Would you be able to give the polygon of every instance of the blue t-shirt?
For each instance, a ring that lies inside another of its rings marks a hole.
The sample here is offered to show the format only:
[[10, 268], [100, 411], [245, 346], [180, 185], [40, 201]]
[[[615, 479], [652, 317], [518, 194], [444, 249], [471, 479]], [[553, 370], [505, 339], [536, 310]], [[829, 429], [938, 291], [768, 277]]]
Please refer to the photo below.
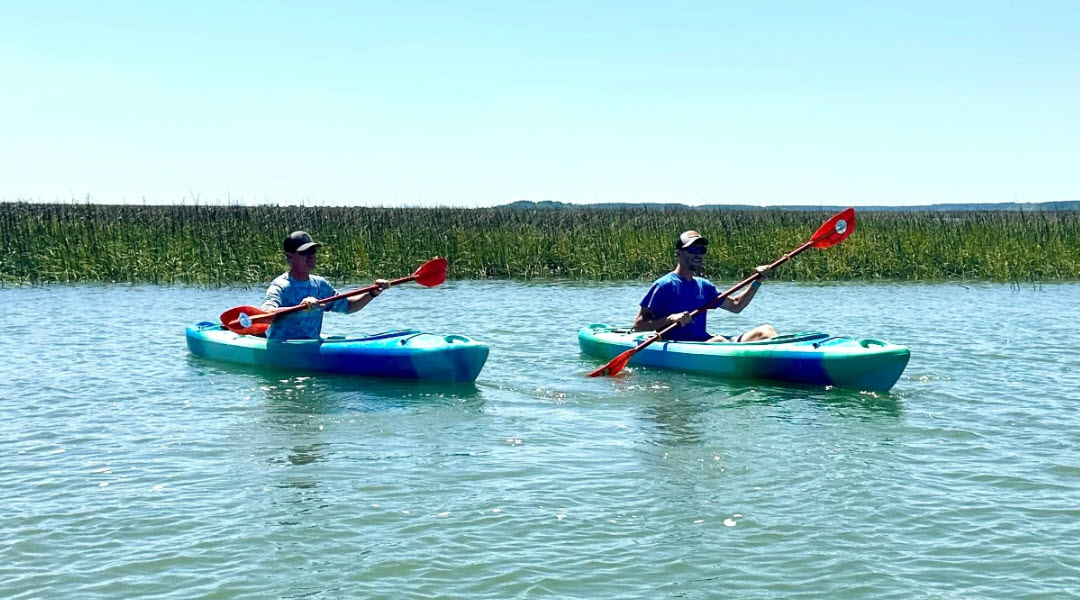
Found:
[[[676, 313], [698, 309], [715, 299], [719, 292], [711, 282], [701, 277], [686, 279], [674, 272], [672, 272], [657, 279], [642, 300], [640, 305], [651, 310], [655, 318], [661, 318]], [[690, 324], [677, 327], [665, 335], [663, 339], [675, 341], [706, 341], [711, 337], [706, 330], [706, 313], [702, 312], [694, 317]]]
[[[299, 305], [304, 298], [313, 297], [320, 299], [331, 297], [336, 294], [335, 290], [323, 277], [309, 274], [309, 279], [305, 281], [295, 279], [286, 272], [271, 282], [261, 306], [264, 310]], [[310, 311], [299, 311], [276, 317], [267, 332], [267, 338], [272, 340], [305, 339], [318, 338], [320, 335], [324, 311], [348, 312], [348, 300], [343, 298], [323, 307]]]

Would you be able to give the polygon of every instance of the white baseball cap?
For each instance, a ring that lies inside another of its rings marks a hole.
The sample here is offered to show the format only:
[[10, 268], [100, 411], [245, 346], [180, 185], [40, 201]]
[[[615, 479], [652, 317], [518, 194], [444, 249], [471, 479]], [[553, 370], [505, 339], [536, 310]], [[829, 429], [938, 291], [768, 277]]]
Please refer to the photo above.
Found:
[[676, 249], [684, 249], [695, 244], [708, 245], [708, 240], [695, 230], [689, 230], [684, 232], [676, 239], [675, 246]]

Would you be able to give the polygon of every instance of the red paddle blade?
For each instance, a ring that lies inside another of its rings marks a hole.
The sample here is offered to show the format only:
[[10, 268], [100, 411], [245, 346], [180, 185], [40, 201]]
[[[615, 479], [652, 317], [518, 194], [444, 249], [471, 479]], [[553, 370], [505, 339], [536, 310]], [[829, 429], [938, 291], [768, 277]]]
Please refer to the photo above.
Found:
[[589, 377], [596, 377], [604, 375], [613, 376], [620, 372], [626, 365], [638, 348], [632, 348], [618, 355], [611, 361], [599, 369], [589, 373]]
[[445, 281], [447, 274], [447, 260], [442, 257], [436, 257], [420, 266], [413, 274], [419, 284], [426, 287], [431, 287], [439, 285]]
[[813, 242], [812, 246], [816, 248], [827, 248], [838, 244], [847, 238], [855, 229], [855, 213], [854, 208], [850, 207], [834, 216], [826, 222], [816, 231], [812, 237]]
[[244, 335], [251, 335], [265, 333], [273, 319], [274, 315], [264, 313], [260, 308], [252, 306], [240, 306], [228, 310], [221, 314], [220, 318], [223, 325], [233, 332]]

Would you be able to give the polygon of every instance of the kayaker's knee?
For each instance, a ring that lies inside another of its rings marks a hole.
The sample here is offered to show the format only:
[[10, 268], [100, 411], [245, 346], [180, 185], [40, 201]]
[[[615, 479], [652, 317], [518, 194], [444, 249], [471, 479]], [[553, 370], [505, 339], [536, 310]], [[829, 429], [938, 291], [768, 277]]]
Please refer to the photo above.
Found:
[[764, 324], [749, 331], [739, 336], [738, 341], [743, 342], [758, 341], [771, 339], [777, 337], [778, 335], [775, 329], [770, 324]]

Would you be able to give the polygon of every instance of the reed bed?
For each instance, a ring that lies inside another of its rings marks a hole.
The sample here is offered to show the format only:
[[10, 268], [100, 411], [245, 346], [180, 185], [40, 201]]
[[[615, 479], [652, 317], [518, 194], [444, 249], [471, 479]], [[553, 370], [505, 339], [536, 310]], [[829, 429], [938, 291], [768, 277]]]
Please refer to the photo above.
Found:
[[[403, 276], [434, 255], [447, 256], [453, 278], [488, 278], [651, 279], [673, 268], [673, 238], [684, 229], [698, 229], [711, 240], [705, 275], [721, 282], [745, 276], [754, 265], [768, 262], [806, 240], [832, 213], [771, 210], [597, 209], [535, 210], [507, 209], [226, 206], [155, 206], [0, 203], [0, 283], [101, 282], [185, 283], [206, 285], [263, 284], [286, 269], [279, 243], [289, 231], [302, 228], [324, 243], [317, 272], [336, 282]], [[781, 269], [776, 276], [786, 280], [979, 280], [1017, 282], [1080, 279], [1080, 212], [1032, 212], [976, 211], [968, 212], [859, 212], [857, 232], [841, 245], [824, 251], [809, 251]]]

